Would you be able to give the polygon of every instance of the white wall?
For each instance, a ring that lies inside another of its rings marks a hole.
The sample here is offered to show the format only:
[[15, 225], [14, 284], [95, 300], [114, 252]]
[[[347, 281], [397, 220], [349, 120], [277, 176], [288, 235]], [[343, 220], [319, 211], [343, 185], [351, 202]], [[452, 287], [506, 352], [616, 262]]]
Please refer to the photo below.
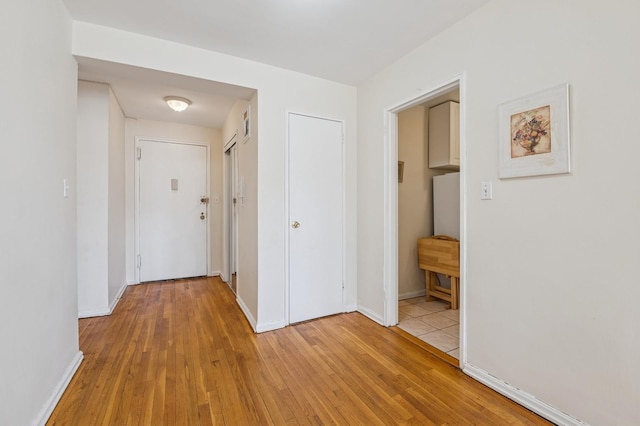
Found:
[[[636, 162], [640, 154], [634, 124], [640, 111], [636, 98], [640, 91], [640, 59], [628, 50], [640, 42], [640, 3], [628, 0], [601, 1], [545, 0], [533, 4], [519, 1], [495, 0], [378, 74], [359, 89], [358, 204], [359, 219], [358, 296], [364, 306], [381, 314], [383, 307], [382, 273], [384, 232], [383, 213], [384, 110], [412, 98], [464, 72], [463, 108], [466, 115], [466, 171], [463, 175], [466, 201], [465, 274], [462, 282], [466, 315], [466, 369], [482, 375], [484, 371], [522, 391], [515, 393], [534, 403], [528, 394], [590, 424], [624, 425], [640, 423], [640, 414], [636, 406], [640, 373], [637, 364], [640, 342], [636, 331], [640, 313], [637, 308], [640, 242], [638, 183], [640, 172]], [[571, 85], [573, 172], [568, 175], [498, 180], [498, 105], [565, 82]], [[479, 184], [486, 180], [493, 181], [493, 201], [479, 200]]]
[[[4, 2], [0, 16], [0, 50], [3, 65], [0, 80], [3, 95], [13, 101], [0, 104], [0, 192], [3, 197], [0, 219], [0, 279], [3, 293], [0, 299], [0, 402], [0, 425], [25, 425], [45, 422], [67, 380], [81, 360], [78, 342], [76, 271], [76, 176], [75, 165], [77, 67], [71, 55], [71, 21], [60, 1], [34, 0], [26, 2]], [[63, 198], [63, 181], [69, 179], [71, 190], [69, 198]]]
[[[223, 144], [227, 143], [237, 131], [238, 181], [244, 183], [244, 197], [238, 199], [237, 207], [238, 219], [238, 268], [236, 276], [237, 282], [237, 300], [253, 328], [257, 330], [259, 293], [257, 271], [258, 258], [257, 229], [258, 212], [257, 208], [258, 172], [258, 134], [255, 130], [258, 125], [258, 106], [256, 93], [249, 102], [240, 100], [236, 101], [227, 118], [223, 127]], [[251, 110], [250, 126], [252, 127], [251, 136], [245, 140], [243, 132], [243, 115], [247, 108]]]
[[77, 241], [78, 253], [77, 266], [78, 288], [78, 312], [81, 317], [108, 314], [108, 276], [108, 226], [109, 204], [108, 194], [109, 184], [108, 162], [109, 140], [109, 85], [79, 81], [78, 86], [77, 157]]
[[126, 284], [125, 259], [125, 157], [124, 153], [125, 129], [125, 118], [122, 110], [111, 88], [109, 88], [109, 110], [108, 121], [109, 125], [108, 142], [108, 165], [109, 171], [108, 182], [108, 298], [111, 309]]
[[[135, 283], [135, 207], [135, 145], [136, 137], [192, 143], [200, 143], [209, 145], [210, 159], [210, 202], [209, 207], [210, 245], [209, 250], [211, 269], [210, 274], [215, 275], [219, 274], [222, 266], [222, 134], [220, 129], [209, 128], [166, 122], [131, 118], [127, 118], [125, 126], [125, 169], [123, 175], [125, 180], [126, 206], [126, 260], [127, 282], [131, 284]], [[216, 205], [214, 201], [216, 197], [220, 200]]]
[[78, 314], [80, 318], [110, 314], [126, 284], [125, 275], [124, 170], [124, 115], [111, 89], [107, 84], [78, 81], [77, 157], [78, 195], [77, 207], [78, 281]]
[[252, 189], [247, 181], [245, 203], [257, 206], [257, 247], [256, 259], [240, 259], [240, 267], [247, 278], [255, 276], [257, 281], [250, 284], [259, 290], [259, 298], [256, 312], [251, 312], [257, 319], [257, 328], [263, 330], [283, 326], [285, 322], [285, 229], [285, 178], [286, 114], [288, 110], [343, 120], [345, 121], [346, 141], [345, 161], [351, 166], [347, 169], [346, 184], [347, 219], [346, 224], [346, 281], [347, 305], [355, 305], [356, 283], [356, 166], [356, 88], [254, 62], [171, 42], [81, 22], [75, 22], [73, 49], [75, 55], [115, 62], [223, 82], [258, 89], [257, 113], [260, 119], [254, 129], [259, 135], [257, 163], [257, 188]]

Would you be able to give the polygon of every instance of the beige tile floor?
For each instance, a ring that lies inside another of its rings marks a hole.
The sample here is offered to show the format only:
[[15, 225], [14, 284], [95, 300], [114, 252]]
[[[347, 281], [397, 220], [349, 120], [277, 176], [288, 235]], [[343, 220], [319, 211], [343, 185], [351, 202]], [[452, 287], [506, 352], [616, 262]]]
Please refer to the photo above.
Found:
[[449, 304], [442, 301], [434, 301], [426, 302], [424, 296], [399, 301], [399, 322], [398, 327], [442, 351], [447, 353], [459, 360], [459, 310], [454, 310], [448, 309]]

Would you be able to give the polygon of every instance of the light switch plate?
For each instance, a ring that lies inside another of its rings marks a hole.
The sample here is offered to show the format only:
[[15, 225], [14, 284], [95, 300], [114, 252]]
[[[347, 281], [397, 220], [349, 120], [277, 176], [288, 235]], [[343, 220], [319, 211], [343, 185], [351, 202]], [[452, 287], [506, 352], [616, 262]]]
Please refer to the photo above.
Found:
[[481, 183], [481, 195], [480, 199], [483, 200], [491, 200], [492, 198], [492, 182], [490, 181], [484, 181], [482, 182]]

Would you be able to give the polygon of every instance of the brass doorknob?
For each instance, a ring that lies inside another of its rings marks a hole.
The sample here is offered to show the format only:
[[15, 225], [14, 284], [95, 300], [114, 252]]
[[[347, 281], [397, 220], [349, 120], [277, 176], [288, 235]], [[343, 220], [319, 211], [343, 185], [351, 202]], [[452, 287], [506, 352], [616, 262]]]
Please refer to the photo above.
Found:
[[292, 226], [292, 228], [296, 229], [300, 227], [301, 226], [299, 222], [298, 221], [294, 221], [291, 226]]

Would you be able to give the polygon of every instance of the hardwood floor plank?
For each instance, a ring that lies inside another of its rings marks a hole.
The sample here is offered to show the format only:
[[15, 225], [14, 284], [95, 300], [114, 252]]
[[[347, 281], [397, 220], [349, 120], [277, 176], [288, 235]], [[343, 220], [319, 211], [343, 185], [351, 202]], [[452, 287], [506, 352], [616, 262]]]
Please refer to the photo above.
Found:
[[257, 335], [253, 333], [237, 304], [233, 292], [217, 278], [199, 278], [129, 286], [112, 316], [79, 320], [80, 346], [86, 357], [47, 423], [51, 425], [303, 425], [346, 424], [493, 425], [550, 424], [538, 416], [487, 388], [421, 348], [419, 344], [377, 324], [357, 313], [332, 316]]

